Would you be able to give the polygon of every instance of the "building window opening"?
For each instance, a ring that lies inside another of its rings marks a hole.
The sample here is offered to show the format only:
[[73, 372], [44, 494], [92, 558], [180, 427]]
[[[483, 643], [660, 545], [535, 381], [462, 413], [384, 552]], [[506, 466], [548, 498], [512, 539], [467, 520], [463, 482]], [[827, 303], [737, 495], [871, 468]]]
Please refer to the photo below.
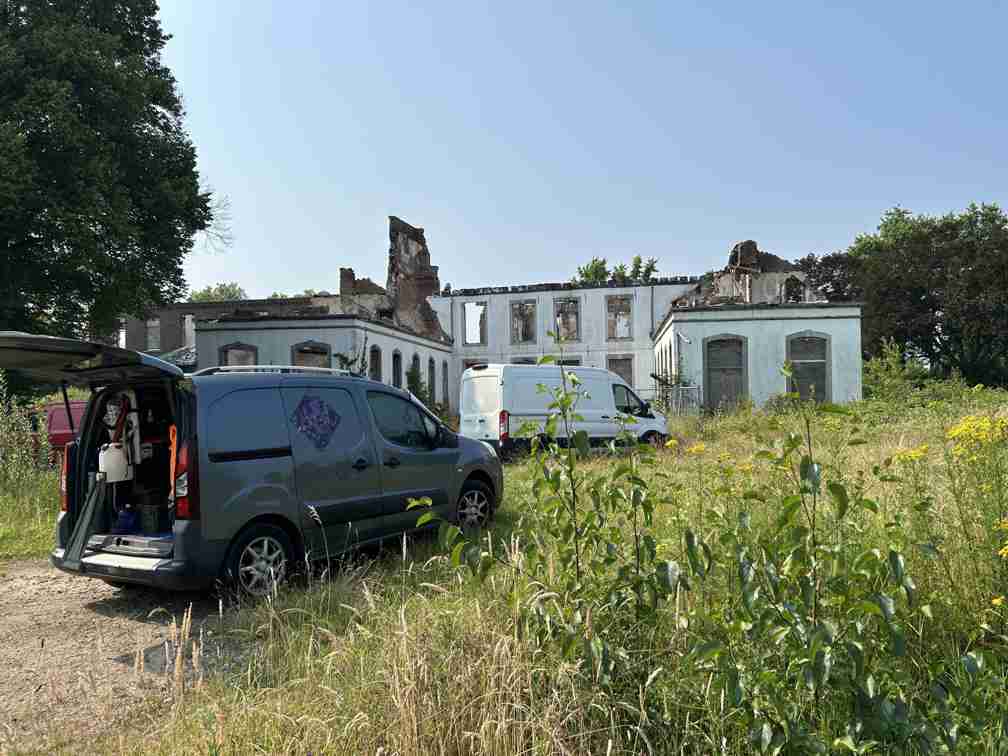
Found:
[[555, 299], [554, 305], [555, 309], [556, 335], [557, 341], [580, 341], [580, 301], [576, 298]]
[[467, 302], [463, 304], [464, 322], [464, 345], [487, 345], [487, 302], [481, 302]]
[[402, 356], [400, 352], [394, 351], [392, 359], [392, 372], [393, 386], [397, 388], [402, 388]]
[[158, 352], [161, 348], [160, 321], [159, 317], [146, 320], [146, 351], [151, 352]]
[[433, 405], [436, 401], [436, 368], [434, 359], [430, 358], [428, 362], [428, 371], [427, 390], [429, 395], [430, 403]]
[[536, 343], [536, 300], [525, 300], [511, 303], [511, 343], [518, 344]]
[[799, 395], [801, 399], [822, 402], [830, 401], [828, 376], [829, 372], [828, 357], [829, 352], [827, 339], [819, 336], [790, 336], [787, 345], [787, 358], [791, 365], [792, 375], [789, 380], [788, 391]]
[[291, 349], [291, 364], [295, 366], [327, 368], [331, 366], [331, 349], [330, 345], [314, 341], [306, 341], [294, 345]]
[[632, 301], [630, 296], [611, 296], [606, 298], [607, 312], [607, 340], [627, 340], [632, 339]]
[[382, 353], [380, 347], [373, 345], [370, 350], [369, 357], [369, 376], [371, 380], [382, 382]]

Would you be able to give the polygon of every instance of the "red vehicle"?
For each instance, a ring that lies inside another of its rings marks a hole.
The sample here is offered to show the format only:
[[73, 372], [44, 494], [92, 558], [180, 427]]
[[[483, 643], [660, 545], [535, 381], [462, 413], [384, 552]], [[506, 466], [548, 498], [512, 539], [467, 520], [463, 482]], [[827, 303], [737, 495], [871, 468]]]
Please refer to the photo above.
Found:
[[88, 402], [80, 400], [69, 401], [70, 412], [73, 420], [72, 429], [68, 420], [66, 407], [63, 402], [53, 402], [44, 406], [33, 421], [36, 458], [38, 457], [39, 443], [39, 430], [38, 423], [43, 413], [45, 418], [45, 427], [50, 446], [51, 454], [50, 461], [59, 464], [63, 450], [67, 444], [73, 440], [79, 427]]

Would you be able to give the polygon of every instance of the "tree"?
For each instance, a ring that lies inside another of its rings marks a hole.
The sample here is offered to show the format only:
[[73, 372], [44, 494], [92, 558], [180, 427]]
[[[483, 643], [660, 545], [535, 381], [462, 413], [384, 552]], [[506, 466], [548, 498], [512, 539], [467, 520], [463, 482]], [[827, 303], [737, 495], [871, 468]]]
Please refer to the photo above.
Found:
[[183, 126], [183, 108], [172, 76], [159, 57], [167, 39], [158, 21], [156, 0], [0, 0], [0, 328], [69, 335], [113, 333], [122, 314], [142, 315], [150, 309], [178, 299], [186, 291], [182, 263], [197, 234], [212, 226], [211, 195], [199, 189], [195, 149]]
[[907, 357], [922, 359], [935, 374], [948, 375], [957, 370], [968, 381], [994, 385], [1008, 382], [1008, 217], [997, 205], [971, 205], [963, 212], [940, 216], [914, 215], [901, 207], [890, 210], [882, 218], [876, 233], [859, 235], [847, 251], [817, 258], [812, 254], [798, 263], [834, 301], [864, 300], [863, 343], [868, 354], [878, 354], [889, 338], [899, 345]]
[[630, 277], [626, 265], [621, 263], [613, 267], [611, 274], [611, 280], [617, 284], [624, 285], [630, 281]]
[[583, 284], [605, 284], [609, 279], [609, 272], [606, 259], [604, 258], [593, 257], [591, 261], [585, 265], [578, 267], [575, 282]]
[[222, 282], [212, 286], [208, 286], [200, 290], [192, 291], [189, 296], [189, 302], [208, 302], [223, 301], [244, 300], [249, 298], [244, 289], [236, 282]]
[[657, 270], [658, 263], [656, 258], [649, 258], [644, 264], [639, 275], [635, 279], [637, 282], [646, 284], [651, 282], [655, 277]]
[[643, 264], [642, 257], [638, 254], [633, 257], [632, 260], [630, 272], [630, 279], [634, 281], [640, 280], [642, 272]]

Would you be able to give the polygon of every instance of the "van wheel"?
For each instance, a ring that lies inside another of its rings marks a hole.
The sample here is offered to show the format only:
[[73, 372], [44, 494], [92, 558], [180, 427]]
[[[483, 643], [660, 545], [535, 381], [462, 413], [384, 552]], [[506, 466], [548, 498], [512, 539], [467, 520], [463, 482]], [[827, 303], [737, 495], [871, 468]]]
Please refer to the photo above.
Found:
[[494, 507], [494, 498], [493, 493], [489, 486], [480, 481], [470, 479], [464, 484], [457, 503], [456, 518], [459, 526], [463, 528], [481, 528], [487, 525], [493, 515]]
[[288, 535], [281, 527], [267, 523], [253, 525], [240, 534], [232, 546], [226, 564], [225, 576], [245, 594], [258, 597], [269, 594], [277, 584], [284, 582], [293, 567], [294, 548]]
[[642, 441], [645, 443], [649, 444], [656, 449], [662, 449], [665, 441], [665, 436], [655, 431], [651, 431], [643, 436]]

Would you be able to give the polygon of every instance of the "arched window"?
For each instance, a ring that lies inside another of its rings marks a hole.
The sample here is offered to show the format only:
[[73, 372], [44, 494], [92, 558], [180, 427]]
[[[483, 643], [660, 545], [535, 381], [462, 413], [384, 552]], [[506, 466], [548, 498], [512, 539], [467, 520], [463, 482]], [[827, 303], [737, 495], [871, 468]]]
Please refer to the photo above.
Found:
[[802, 281], [795, 276], [791, 275], [785, 280], [782, 287], [782, 301], [786, 303], [799, 303], [804, 301], [804, 285]]
[[788, 382], [788, 391], [799, 395], [803, 399], [813, 399], [817, 402], [831, 402], [831, 367], [830, 340], [828, 335], [811, 331], [804, 331], [787, 336], [787, 360], [791, 364], [792, 376]]
[[397, 350], [393, 352], [392, 361], [392, 372], [393, 386], [397, 388], [402, 388], [403, 383], [402, 368], [402, 354]]
[[747, 341], [744, 337], [732, 334], [722, 334], [704, 339], [704, 397], [706, 406], [710, 409], [729, 409], [748, 396]]
[[382, 381], [382, 353], [380, 348], [376, 345], [371, 345], [369, 357], [369, 377], [373, 380], [378, 381]]
[[450, 409], [449, 385], [448, 366], [448, 362], [443, 360], [442, 367], [442, 401], [446, 409]]
[[257, 364], [258, 360], [258, 349], [256, 346], [239, 342], [235, 342], [226, 345], [219, 348], [218, 355], [218, 364], [222, 366], [248, 366]]
[[434, 359], [431, 357], [428, 362], [428, 374], [427, 387], [431, 404], [436, 404], [436, 372]]
[[295, 344], [291, 348], [291, 364], [297, 366], [320, 367], [327, 368], [331, 366], [331, 345], [316, 341], [309, 340]]

